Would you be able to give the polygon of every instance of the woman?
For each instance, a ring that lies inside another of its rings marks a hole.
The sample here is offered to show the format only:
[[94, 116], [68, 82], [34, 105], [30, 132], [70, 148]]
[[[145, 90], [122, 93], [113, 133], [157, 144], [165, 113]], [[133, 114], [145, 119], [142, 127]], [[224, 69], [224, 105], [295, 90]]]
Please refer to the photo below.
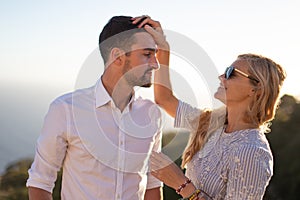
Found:
[[[270, 131], [269, 125], [275, 114], [278, 105], [280, 90], [286, 75], [282, 67], [270, 59], [259, 55], [251, 54], [239, 55], [235, 61], [226, 69], [224, 74], [219, 76], [220, 85], [213, 97], [224, 103], [226, 107], [215, 110], [203, 110], [195, 108], [177, 99], [172, 93], [168, 70], [169, 58], [169, 48], [162, 31], [159, 23], [148, 17], [143, 21], [151, 26], [145, 27], [155, 40], [159, 49], [157, 55], [162, 68], [155, 73], [155, 99], [158, 104], [175, 119], [175, 126], [189, 129], [191, 133], [189, 142], [182, 156], [182, 166], [186, 167], [186, 175], [167, 157], [160, 153], [153, 153], [151, 160], [153, 175], [175, 190], [186, 199], [262, 199], [266, 188], [273, 173], [273, 160], [271, 150], [264, 133]], [[135, 17], [134, 21], [140, 19]]]

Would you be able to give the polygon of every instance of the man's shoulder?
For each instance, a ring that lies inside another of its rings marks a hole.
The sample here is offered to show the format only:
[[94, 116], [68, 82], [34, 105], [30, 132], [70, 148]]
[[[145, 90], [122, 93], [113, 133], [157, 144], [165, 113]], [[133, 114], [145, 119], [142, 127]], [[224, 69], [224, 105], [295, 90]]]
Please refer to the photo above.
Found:
[[78, 89], [68, 93], [63, 94], [54, 99], [51, 104], [57, 104], [55, 105], [62, 104], [72, 104], [75, 102], [73, 101], [78, 101], [82, 99], [83, 100], [89, 98], [94, 98], [94, 86], [93, 86], [89, 88]]

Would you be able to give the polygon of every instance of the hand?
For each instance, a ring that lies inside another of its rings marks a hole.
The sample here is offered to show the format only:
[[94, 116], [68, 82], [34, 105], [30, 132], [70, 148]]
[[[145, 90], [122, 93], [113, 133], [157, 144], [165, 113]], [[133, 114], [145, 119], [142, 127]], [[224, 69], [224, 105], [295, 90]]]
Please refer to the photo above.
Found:
[[141, 16], [132, 18], [132, 23], [135, 24], [141, 21], [142, 20], [138, 27], [140, 28], [144, 27], [144, 28], [153, 38], [158, 48], [164, 50], [168, 50], [169, 52], [169, 45], [163, 32], [160, 22], [154, 20], [149, 17], [150, 16], [145, 15], [143, 16]]
[[150, 157], [150, 164], [151, 174], [155, 177], [163, 182], [167, 185], [171, 187], [176, 190], [183, 183], [187, 180], [187, 179], [180, 168], [168, 157], [162, 153], [152, 152], [151, 156]]

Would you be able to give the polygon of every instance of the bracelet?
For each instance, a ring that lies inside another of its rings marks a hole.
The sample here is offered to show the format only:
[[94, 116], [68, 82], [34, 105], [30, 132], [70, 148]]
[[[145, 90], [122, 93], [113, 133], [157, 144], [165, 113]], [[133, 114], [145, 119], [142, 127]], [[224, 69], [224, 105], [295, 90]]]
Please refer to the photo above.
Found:
[[199, 198], [199, 196], [198, 196], [201, 192], [201, 190], [200, 189], [196, 189], [190, 196], [186, 198], [181, 198], [177, 200], [198, 200]]
[[200, 191], [202, 190], [196, 189], [193, 194], [189, 197], [188, 196], [188, 200], [197, 200], [198, 199], [198, 195], [202, 192]]
[[186, 187], [186, 185], [187, 185], [192, 182], [191, 181], [190, 179], [187, 179], [184, 183], [180, 185], [176, 191], [177, 194], [181, 194], [179, 193], [183, 190], [182, 189]]

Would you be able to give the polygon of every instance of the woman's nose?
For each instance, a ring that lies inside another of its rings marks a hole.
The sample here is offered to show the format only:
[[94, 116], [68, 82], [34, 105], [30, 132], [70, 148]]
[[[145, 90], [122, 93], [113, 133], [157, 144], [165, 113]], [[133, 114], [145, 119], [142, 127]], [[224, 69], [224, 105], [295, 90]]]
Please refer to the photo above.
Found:
[[222, 75], [218, 75], [220, 76], [218, 77], [220, 81], [224, 81], [225, 79], [225, 74], [220, 74]]

